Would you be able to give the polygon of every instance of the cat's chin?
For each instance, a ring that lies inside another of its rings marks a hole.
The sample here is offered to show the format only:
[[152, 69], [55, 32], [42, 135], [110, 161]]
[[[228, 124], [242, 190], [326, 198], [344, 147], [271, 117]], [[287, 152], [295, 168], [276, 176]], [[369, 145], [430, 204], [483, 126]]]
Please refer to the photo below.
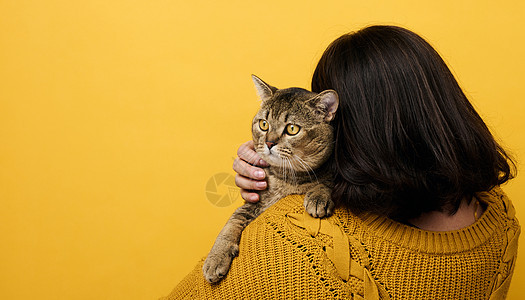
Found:
[[281, 158], [280, 158], [278, 154], [272, 153], [271, 152], [268, 148], [263, 149], [265, 150], [260, 151], [258, 150], [257, 152], [261, 158], [265, 161], [271, 166], [280, 166], [282, 165], [284, 160]]
[[274, 154], [270, 153], [271, 154], [263, 155], [260, 154], [261, 158], [269, 164], [270, 166], [275, 167], [286, 167], [288, 166], [285, 159], [281, 158], [278, 154]]
[[259, 154], [263, 160], [269, 164], [271, 166], [277, 166], [281, 164], [282, 164], [282, 159], [279, 158], [274, 155], [268, 154], [267, 155], [259, 153]]

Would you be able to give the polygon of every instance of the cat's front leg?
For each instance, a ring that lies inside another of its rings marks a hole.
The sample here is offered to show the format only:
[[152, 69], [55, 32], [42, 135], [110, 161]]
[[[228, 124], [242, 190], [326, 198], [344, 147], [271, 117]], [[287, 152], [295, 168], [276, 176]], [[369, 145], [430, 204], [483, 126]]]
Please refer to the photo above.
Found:
[[233, 258], [237, 256], [239, 248], [238, 243], [229, 240], [217, 238], [217, 239], [206, 259], [203, 266], [203, 273], [205, 278], [208, 282], [213, 283], [220, 281], [227, 273], [230, 267]]
[[319, 184], [306, 193], [304, 201], [304, 206], [306, 211], [312, 216], [318, 218], [327, 217], [332, 215], [335, 205], [331, 198], [331, 189], [323, 184]]
[[205, 278], [208, 282], [213, 283], [220, 281], [227, 273], [230, 267], [232, 260], [238, 255], [240, 238], [243, 230], [248, 224], [260, 214], [259, 204], [246, 203], [235, 211], [219, 234], [203, 265], [203, 273]]

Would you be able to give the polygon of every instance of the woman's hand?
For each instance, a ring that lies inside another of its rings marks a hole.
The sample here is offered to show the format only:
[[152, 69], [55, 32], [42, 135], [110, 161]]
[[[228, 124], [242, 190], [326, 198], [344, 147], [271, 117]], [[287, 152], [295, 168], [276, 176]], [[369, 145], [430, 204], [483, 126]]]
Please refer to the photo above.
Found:
[[241, 197], [248, 202], [255, 202], [259, 201], [259, 195], [254, 191], [259, 190], [263, 190], [267, 188], [267, 182], [264, 180], [265, 176], [264, 170], [258, 167], [264, 167], [268, 166], [268, 163], [261, 159], [259, 155], [255, 152], [253, 141], [248, 141], [240, 146], [237, 152], [238, 157], [234, 160], [233, 169], [236, 173], [235, 182], [238, 187], [241, 188]]

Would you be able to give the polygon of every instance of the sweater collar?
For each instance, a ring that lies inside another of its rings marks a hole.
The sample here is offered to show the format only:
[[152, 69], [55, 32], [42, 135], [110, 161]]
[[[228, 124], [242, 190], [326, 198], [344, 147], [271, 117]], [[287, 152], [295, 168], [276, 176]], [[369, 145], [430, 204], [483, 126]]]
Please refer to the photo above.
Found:
[[350, 224], [354, 222], [360, 223], [364, 230], [363, 234], [372, 236], [398, 245], [415, 251], [436, 254], [454, 253], [466, 251], [476, 247], [489, 240], [494, 233], [497, 227], [502, 226], [503, 221], [502, 214], [505, 210], [504, 201], [506, 197], [500, 188], [496, 188], [489, 192], [485, 192], [477, 193], [478, 200], [486, 204], [487, 208], [478, 220], [469, 226], [458, 230], [441, 232], [433, 231], [428, 231], [413, 227], [400, 223], [386, 217], [368, 213], [364, 213], [358, 217], [352, 214], [348, 209], [340, 207], [335, 211], [344, 228], [354, 227]]

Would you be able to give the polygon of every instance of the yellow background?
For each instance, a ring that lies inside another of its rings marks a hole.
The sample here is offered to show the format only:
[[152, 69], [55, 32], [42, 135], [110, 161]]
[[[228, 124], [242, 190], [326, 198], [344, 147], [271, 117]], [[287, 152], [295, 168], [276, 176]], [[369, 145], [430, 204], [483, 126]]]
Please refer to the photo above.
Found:
[[[371, 24], [385, 23], [404, 26], [426, 37], [445, 58], [473, 103], [495, 134], [520, 162], [525, 160], [524, 128], [525, 8], [523, 1], [371, 1], [166, 1], [99, 0], [95, 1], [38, 0], [0, 0], [0, 299], [153, 299], [168, 293], [210, 248], [216, 235], [232, 211], [242, 203], [239, 197], [233, 205], [218, 208], [206, 199], [205, 188], [208, 179], [219, 173], [232, 173], [231, 166], [238, 145], [250, 138], [250, 123], [258, 105], [250, 77], [251, 72], [278, 87], [299, 86], [307, 88], [316, 62], [329, 42], [344, 33]], [[523, 174], [504, 187], [514, 202], [521, 220], [525, 222], [525, 178]], [[525, 291], [525, 249], [521, 249], [509, 299], [521, 299]], [[525, 248], [525, 233], [520, 244]]]

